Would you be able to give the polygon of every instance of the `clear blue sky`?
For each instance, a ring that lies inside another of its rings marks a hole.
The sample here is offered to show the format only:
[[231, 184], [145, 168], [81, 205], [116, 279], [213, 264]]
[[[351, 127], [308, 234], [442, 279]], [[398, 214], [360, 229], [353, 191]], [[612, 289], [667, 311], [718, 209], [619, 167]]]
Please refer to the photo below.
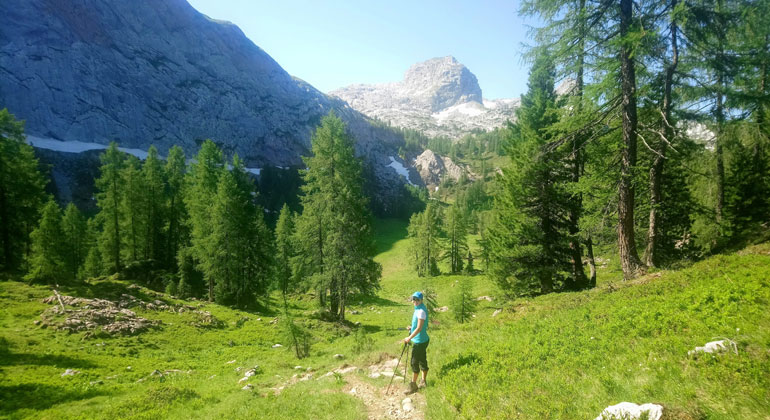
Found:
[[518, 96], [525, 92], [529, 65], [521, 59], [522, 43], [527, 42], [528, 24], [535, 24], [518, 16], [519, 1], [489, 0], [271, 0], [188, 0], [196, 9], [212, 18], [231, 21], [240, 27], [249, 38], [269, 54], [289, 73], [306, 81], [325, 92], [354, 83], [382, 83], [400, 80], [411, 64], [435, 57], [453, 55], [477, 76], [485, 98], [493, 99]]

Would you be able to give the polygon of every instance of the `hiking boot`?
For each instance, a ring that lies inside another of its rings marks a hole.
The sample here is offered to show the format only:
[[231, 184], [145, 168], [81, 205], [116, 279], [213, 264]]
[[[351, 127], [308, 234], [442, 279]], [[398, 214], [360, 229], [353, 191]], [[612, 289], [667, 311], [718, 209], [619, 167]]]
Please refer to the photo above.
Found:
[[427, 384], [425, 380], [421, 380], [418, 386], [419, 389], [423, 389], [427, 387]]
[[407, 390], [403, 391], [405, 395], [409, 395], [414, 393], [418, 391], [418, 387], [416, 383], [414, 382], [410, 382]]

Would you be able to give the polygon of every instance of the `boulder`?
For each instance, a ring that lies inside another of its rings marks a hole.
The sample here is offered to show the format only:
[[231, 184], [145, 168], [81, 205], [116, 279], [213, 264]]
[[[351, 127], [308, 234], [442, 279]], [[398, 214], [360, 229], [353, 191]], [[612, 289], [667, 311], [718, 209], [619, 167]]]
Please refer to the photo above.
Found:
[[731, 340], [727, 339], [722, 340], [709, 342], [703, 346], [699, 346], [695, 347], [695, 349], [688, 351], [688, 355], [692, 356], [701, 353], [708, 353], [712, 354], [721, 353], [729, 351], [734, 351], [737, 355], [737, 347], [736, 343]]
[[643, 413], [647, 413], [647, 420], [660, 420], [663, 414], [663, 407], [660, 405], [649, 403], [638, 405], [634, 403], [626, 402], [621, 402], [621, 403], [605, 408], [599, 416], [594, 420], [638, 420], [642, 418]]

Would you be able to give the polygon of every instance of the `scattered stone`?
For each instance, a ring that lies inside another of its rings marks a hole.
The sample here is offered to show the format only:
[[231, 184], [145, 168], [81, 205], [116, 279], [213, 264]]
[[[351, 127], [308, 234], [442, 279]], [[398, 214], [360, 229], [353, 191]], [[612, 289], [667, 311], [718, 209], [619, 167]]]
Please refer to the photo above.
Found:
[[350, 310], [350, 314], [355, 315], [361, 314], [361, 312], [357, 310], [352, 310], [351, 312]]
[[377, 379], [382, 376], [381, 375], [379, 372], [374, 372], [370, 374], [369, 377], [373, 379]]
[[33, 321], [33, 324], [37, 326], [38, 324], [39, 326], [41, 322], [40, 320], [37, 320]]
[[446, 306], [441, 306], [443, 307], [435, 308], [436, 312], [446, 312], [450, 309]]
[[414, 407], [411, 398], [405, 398], [402, 402], [402, 410], [405, 412], [410, 412], [414, 410]]
[[232, 364], [236, 362], [236, 360], [234, 359], [225, 363], [228, 364]]
[[621, 402], [621, 403], [605, 408], [599, 416], [595, 420], [617, 419], [632, 420], [637, 420], [642, 418], [642, 414], [646, 412], [649, 420], [660, 420], [663, 412], [663, 406], [649, 403], [640, 405], [628, 402]]
[[277, 348], [284, 347], [280, 344], [277, 343], [273, 345], [272, 348]]
[[257, 321], [261, 322], [263, 320], [261, 318], [257, 318]]
[[43, 300], [44, 303], [56, 305], [43, 312], [42, 317], [47, 321], [51, 315], [65, 315], [66, 317], [62, 323], [58, 324], [50, 323], [59, 330], [71, 333], [82, 331], [86, 331], [88, 337], [95, 330], [100, 328], [102, 332], [112, 335], [132, 335], [149, 329], [162, 324], [159, 320], [150, 320], [139, 317], [132, 311], [126, 308], [130, 306], [143, 305], [143, 303], [132, 296], [123, 294], [118, 302], [101, 299], [87, 299], [61, 295], [57, 293]]
[[62, 377], [67, 376], [73, 376], [79, 373], [80, 373], [80, 371], [72, 369], [66, 369], [64, 373], [61, 374]]
[[246, 385], [242, 388], [240, 389], [245, 390], [251, 390], [253, 389], [253, 385], [249, 384]]
[[234, 341], [230, 340], [228, 342], [228, 346], [231, 347], [235, 346], [235, 345]]
[[208, 378], [210, 380], [216, 377], [216, 374], [212, 375]]
[[132, 369], [132, 367], [131, 366], [127, 366], [126, 369], [127, 370], [131, 371]]
[[502, 309], [498, 309], [493, 312], [492, 317], [495, 317], [501, 313], [502, 313]]
[[356, 389], [355, 387], [350, 390], [350, 394], [355, 395], [356, 393]]
[[354, 327], [355, 326], [357, 327], [361, 325], [361, 322], [358, 322], [358, 321], [354, 323]]
[[92, 381], [91, 380], [90, 385], [99, 385], [103, 384], [103, 381], [101, 380], [95, 380], [97, 381]]
[[688, 356], [696, 355], [699, 353], [708, 353], [712, 354], [726, 352], [731, 350], [737, 355], [737, 347], [736, 343], [731, 340], [727, 339], [706, 343], [703, 347], [699, 346], [692, 350], [688, 351]]
[[269, 324], [273, 325], [277, 323], [278, 322], [278, 318], [273, 318], [275, 319], [271, 320]]
[[340, 354], [335, 354], [333, 357], [334, 359], [339, 360], [344, 359], [344, 355]]
[[491, 302], [494, 300], [489, 296], [481, 296], [476, 299], [477, 301], [481, 301], [485, 300], [486, 301]]
[[294, 367], [295, 370], [299, 370], [303, 369], [303, 367], [298, 365]]
[[236, 369], [235, 367], [235, 372], [238, 373], [244, 368], [241, 367], [237, 367]]

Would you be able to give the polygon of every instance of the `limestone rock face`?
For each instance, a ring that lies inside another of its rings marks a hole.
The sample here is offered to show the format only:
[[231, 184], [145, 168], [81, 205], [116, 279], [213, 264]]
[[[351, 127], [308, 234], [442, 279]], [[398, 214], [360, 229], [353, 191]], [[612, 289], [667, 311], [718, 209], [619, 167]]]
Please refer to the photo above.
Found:
[[163, 156], [172, 145], [181, 145], [189, 157], [196, 152], [202, 140], [211, 138], [229, 155], [237, 152], [249, 167], [302, 165], [301, 155], [308, 153], [311, 133], [326, 113], [333, 110], [346, 121], [357, 142], [356, 152], [367, 159], [379, 184], [384, 188], [405, 183], [388, 165], [399, 140], [393, 132], [373, 127], [366, 118], [339, 100], [327, 96], [306, 83], [289, 75], [264, 51], [253, 43], [233, 24], [211, 19], [198, 12], [184, 0], [3, 0], [0, 8], [0, 104], [25, 122], [27, 134], [46, 139], [105, 144], [116, 140], [122, 147], [146, 150], [153, 143]]
[[438, 186], [444, 177], [449, 177], [455, 181], [459, 180], [465, 170], [456, 164], [448, 157], [443, 157], [436, 154], [432, 151], [427, 149], [415, 159], [414, 166], [417, 170], [424, 184], [430, 188]]
[[519, 98], [511, 99], [489, 100], [483, 99], [482, 92], [475, 75], [453, 57], [447, 56], [428, 60], [414, 65], [407, 70], [401, 82], [373, 85], [351, 85], [329, 93], [344, 100], [355, 109], [368, 116], [388, 122], [396, 126], [416, 129], [433, 136], [442, 135], [457, 138], [475, 129], [487, 130], [502, 126], [506, 120], [513, 118], [514, 112], [520, 102]]

